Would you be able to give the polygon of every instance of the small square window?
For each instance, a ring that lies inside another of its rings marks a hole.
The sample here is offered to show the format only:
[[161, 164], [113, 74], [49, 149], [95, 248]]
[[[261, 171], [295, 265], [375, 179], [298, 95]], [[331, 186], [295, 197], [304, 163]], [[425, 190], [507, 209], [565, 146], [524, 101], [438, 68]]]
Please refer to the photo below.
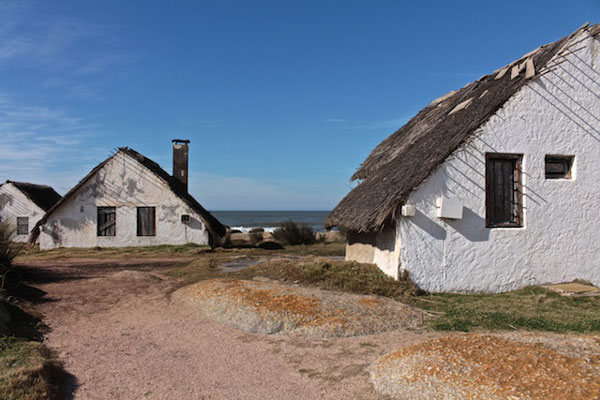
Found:
[[28, 224], [28, 217], [17, 217], [17, 235], [26, 235], [29, 233]]
[[574, 156], [552, 155], [546, 155], [545, 160], [545, 175], [546, 179], [572, 179], [572, 168], [573, 164]]
[[190, 215], [189, 215], [183, 214], [185, 215], [181, 215], [181, 222], [185, 224], [189, 224], [190, 222]]

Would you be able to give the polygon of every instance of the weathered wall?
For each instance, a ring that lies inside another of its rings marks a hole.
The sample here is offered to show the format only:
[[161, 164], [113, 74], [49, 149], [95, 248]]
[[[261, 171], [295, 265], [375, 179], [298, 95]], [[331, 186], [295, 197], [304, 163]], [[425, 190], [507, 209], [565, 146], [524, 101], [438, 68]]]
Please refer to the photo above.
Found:
[[389, 227], [379, 232], [359, 233], [352, 231], [348, 231], [348, 238], [346, 246], [346, 254], [345, 259], [349, 261], [356, 261], [364, 263], [372, 263], [376, 264], [387, 274], [395, 278], [398, 278], [398, 261], [399, 257], [400, 241], [395, 228]]
[[31, 230], [35, 225], [44, 215], [44, 211], [34, 203], [11, 183], [0, 184], [0, 218], [2, 222], [7, 222], [15, 232], [12, 240], [20, 242], [26, 242], [29, 235], [16, 235], [17, 217], [29, 217], [29, 230]]
[[[409, 200], [418, 210], [415, 217], [401, 218], [398, 233], [402, 237], [401, 267], [408, 270], [412, 279], [424, 289], [432, 291], [506, 291], [532, 284], [555, 283], [581, 278], [600, 286], [600, 242], [597, 235], [600, 230], [600, 98], [600, 42], [590, 37], [573, 46], [571, 50], [587, 47], [560, 59], [561, 63], [514, 95], [481, 129], [476, 138], [453, 154], [439, 169], [413, 192]], [[490, 228], [485, 227], [485, 152], [523, 153], [524, 228]], [[574, 176], [572, 180], [545, 180], [544, 157], [548, 154], [575, 155]], [[443, 196], [460, 198], [464, 203], [463, 218], [459, 220], [442, 220], [436, 217], [436, 197]]]
[[[38, 240], [42, 249], [61, 247], [110, 247], [139, 246], [163, 244], [183, 244], [191, 242], [201, 244], [208, 244], [208, 233], [200, 217], [169, 189], [168, 185], [149, 170], [124, 153], [119, 153], [79, 189], [77, 193], [53, 212], [42, 229]], [[143, 206], [156, 206], [156, 236], [137, 237], [137, 208]], [[97, 236], [97, 207], [112, 206], [116, 207], [116, 236]], [[186, 225], [181, 222], [181, 214], [191, 215], [191, 223]]]
[[347, 237], [345, 259], [349, 261], [355, 261], [363, 263], [372, 263], [375, 251], [376, 241], [376, 233], [368, 232], [370, 233], [359, 233], [352, 231], [347, 231]]

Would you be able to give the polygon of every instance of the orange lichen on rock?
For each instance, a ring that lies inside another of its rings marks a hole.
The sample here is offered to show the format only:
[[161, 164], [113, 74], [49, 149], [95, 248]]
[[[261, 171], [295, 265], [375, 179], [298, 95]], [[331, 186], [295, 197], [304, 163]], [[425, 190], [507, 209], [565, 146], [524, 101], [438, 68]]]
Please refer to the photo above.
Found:
[[380, 306], [382, 303], [382, 301], [376, 298], [372, 297], [363, 297], [365, 298], [361, 298], [360, 301], [361, 303], [367, 306], [374, 307]]
[[[387, 394], [393, 394], [394, 390], [384, 376], [393, 376], [396, 386], [424, 385], [448, 388], [454, 394], [460, 393], [458, 397], [475, 398], [563, 399], [600, 399], [600, 357], [597, 352], [581, 356], [568, 356], [544, 344], [543, 340], [536, 342], [525, 342], [507, 339], [492, 335], [479, 335], [472, 334], [441, 337], [418, 344], [406, 347], [385, 356], [378, 361], [372, 371], [372, 375], [375, 385], [387, 389]], [[456, 398], [445, 393], [446, 398]]]
[[418, 310], [392, 300], [345, 293], [337, 293], [320, 289], [295, 286], [272, 282], [217, 279], [202, 282], [180, 289], [173, 294], [173, 299], [193, 307], [209, 318], [252, 332], [272, 333], [297, 331], [295, 332], [318, 336], [348, 336], [380, 332], [409, 326], [414, 327], [420, 325], [423, 319]]
[[236, 280], [230, 282], [222, 288], [216, 289], [216, 294], [232, 297], [241, 302], [246, 306], [255, 308], [257, 312], [262, 313], [268, 312], [277, 313], [285, 313], [294, 320], [298, 326], [306, 325], [313, 326], [329, 324], [330, 325], [345, 325], [346, 319], [341, 316], [343, 310], [322, 310], [320, 300], [314, 297], [287, 293], [279, 287], [275, 287], [272, 289], [265, 289], [251, 288], [244, 281]]

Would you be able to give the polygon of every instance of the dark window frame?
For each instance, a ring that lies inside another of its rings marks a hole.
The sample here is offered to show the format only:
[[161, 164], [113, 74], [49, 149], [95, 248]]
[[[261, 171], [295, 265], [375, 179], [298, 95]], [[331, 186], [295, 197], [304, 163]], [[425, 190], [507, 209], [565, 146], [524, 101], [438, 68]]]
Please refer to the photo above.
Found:
[[[550, 180], [560, 179], [567, 180], [572, 180], [573, 178], [572, 168], [573, 168], [575, 156], [573, 155], [567, 155], [547, 154], [544, 159], [545, 179]], [[559, 164], [563, 165], [566, 171], [565, 173], [549, 172], [548, 169], [548, 164], [550, 163]]]
[[[116, 207], [112, 206], [104, 206], [102, 207], [97, 207], [97, 237], [116, 237]], [[109, 216], [113, 217], [111, 221]]]
[[[486, 181], [486, 185], [485, 190], [486, 196], [485, 200], [486, 204], [486, 216], [485, 220], [487, 228], [521, 228], [524, 226], [523, 209], [522, 161], [523, 159], [523, 154], [503, 153], [486, 153], [486, 171], [485, 175]], [[493, 196], [493, 179], [491, 171], [493, 160], [501, 160], [514, 162], [513, 171], [513, 186], [514, 200], [513, 202], [514, 212], [511, 210], [514, 219], [511, 221], [498, 221], [492, 220], [493, 210], [494, 205], [492, 201]]]
[[[17, 229], [16, 234], [19, 235], [28, 235], [29, 233], [29, 217], [25, 216], [21, 216], [23, 217], [17, 217]], [[24, 230], [21, 228], [25, 227], [25, 229]], [[20, 222], [24, 220], [24, 223]]]
[[[141, 207], [137, 207], [136, 211], [137, 231], [137, 237], [149, 237], [156, 236], [156, 207], [152, 206], [145, 206]], [[148, 211], [150, 210], [153, 212], [144, 216], [143, 213]], [[153, 229], [148, 229], [151, 227]], [[149, 217], [151, 214], [151, 218]], [[143, 219], [145, 216], [145, 220]]]

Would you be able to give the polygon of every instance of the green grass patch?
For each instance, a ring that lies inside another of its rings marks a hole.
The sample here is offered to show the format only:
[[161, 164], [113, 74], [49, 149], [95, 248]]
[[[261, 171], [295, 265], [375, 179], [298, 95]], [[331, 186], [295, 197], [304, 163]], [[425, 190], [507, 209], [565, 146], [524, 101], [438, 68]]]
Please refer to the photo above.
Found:
[[0, 340], [0, 399], [7, 400], [31, 400], [58, 399], [63, 398], [58, 384], [63, 376], [62, 365], [52, 354], [49, 350], [40, 343], [18, 338], [3, 336]]
[[600, 331], [600, 297], [565, 297], [541, 287], [529, 287], [516, 291], [498, 294], [432, 294], [424, 296], [417, 296], [411, 299], [410, 303], [423, 309], [436, 312], [437, 317], [431, 322], [433, 328], [438, 330], [461, 331], [469, 331], [475, 329], [498, 330], [514, 330], [518, 329], [559, 332], [571, 332], [590, 333]]

